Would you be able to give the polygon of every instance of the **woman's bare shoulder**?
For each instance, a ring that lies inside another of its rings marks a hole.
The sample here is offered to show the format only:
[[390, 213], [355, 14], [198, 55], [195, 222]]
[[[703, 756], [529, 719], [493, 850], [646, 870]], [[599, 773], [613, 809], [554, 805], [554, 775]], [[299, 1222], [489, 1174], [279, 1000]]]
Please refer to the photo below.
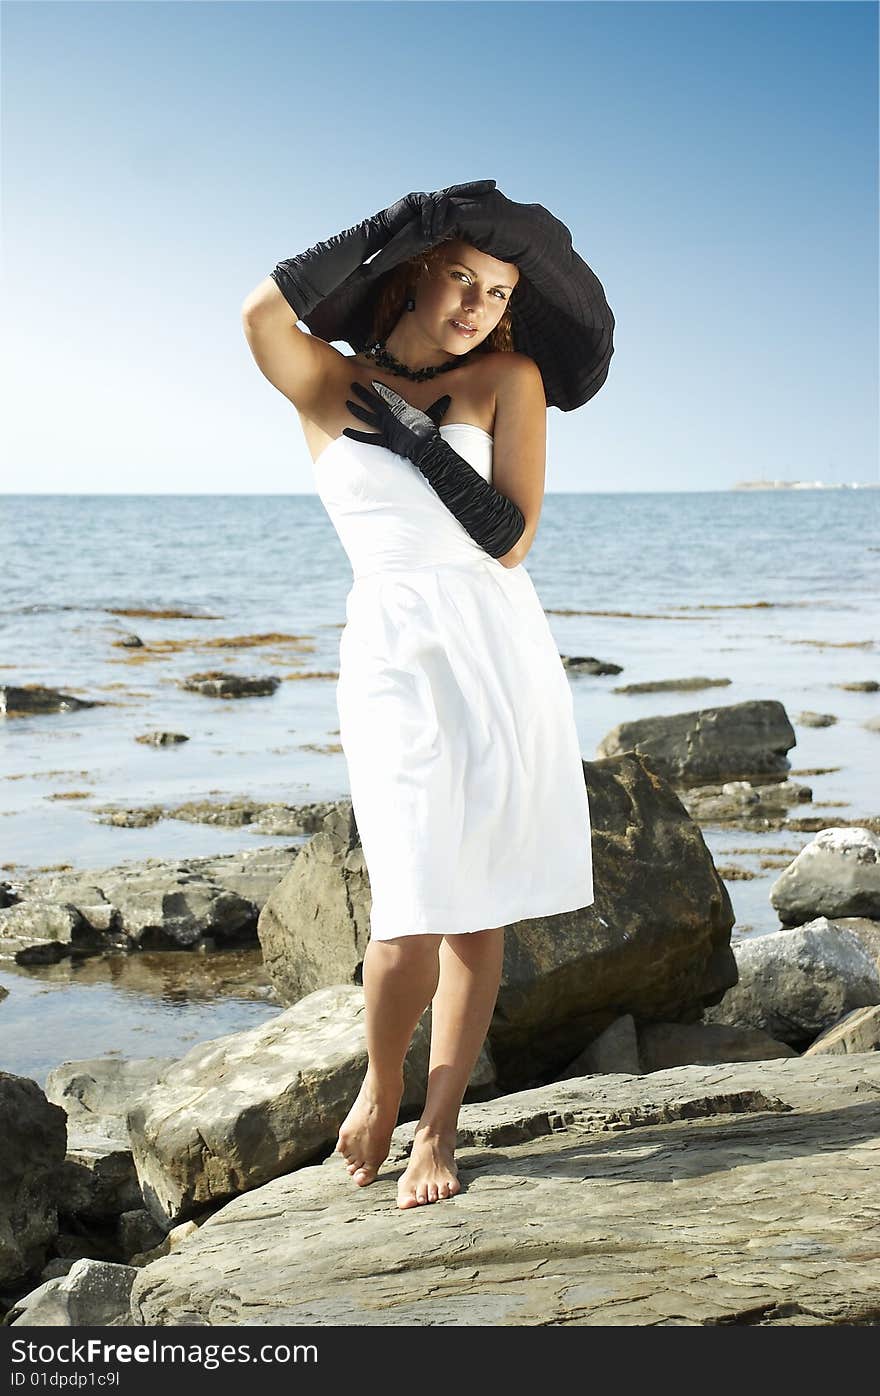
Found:
[[530, 378], [540, 378], [540, 371], [535, 361], [527, 355], [516, 351], [488, 351], [482, 356], [485, 361], [481, 370], [495, 386], [512, 381], [526, 381]]

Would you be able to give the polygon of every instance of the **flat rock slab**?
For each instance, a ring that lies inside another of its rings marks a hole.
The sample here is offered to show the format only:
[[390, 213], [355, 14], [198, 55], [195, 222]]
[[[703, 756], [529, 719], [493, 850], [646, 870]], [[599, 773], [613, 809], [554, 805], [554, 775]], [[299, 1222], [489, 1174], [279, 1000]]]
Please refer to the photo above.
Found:
[[375, 1183], [357, 1189], [337, 1155], [245, 1193], [218, 1210], [172, 1254], [139, 1270], [131, 1295], [133, 1321], [146, 1324], [547, 1326], [880, 1325], [880, 1053], [675, 1068], [650, 1074], [586, 1076], [462, 1108], [457, 1156], [463, 1188], [456, 1197], [405, 1210], [396, 1207], [396, 1186], [411, 1144], [415, 1123], [397, 1126], [389, 1158]]

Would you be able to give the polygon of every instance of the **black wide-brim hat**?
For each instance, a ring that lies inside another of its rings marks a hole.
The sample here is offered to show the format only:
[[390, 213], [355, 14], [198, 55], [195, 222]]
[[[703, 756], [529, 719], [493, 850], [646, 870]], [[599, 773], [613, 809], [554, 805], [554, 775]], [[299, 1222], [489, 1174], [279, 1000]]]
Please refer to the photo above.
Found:
[[613, 351], [614, 318], [599, 279], [573, 248], [570, 229], [540, 204], [522, 204], [506, 198], [492, 179], [454, 188], [471, 191], [466, 196], [441, 194], [424, 198], [421, 211], [304, 318], [310, 332], [327, 341], [345, 341], [358, 353], [372, 342], [373, 313], [385, 278], [395, 267], [447, 238], [457, 237], [493, 257], [516, 264], [521, 274], [509, 303], [514, 349], [534, 359], [542, 375], [547, 404], [568, 412], [592, 399], [606, 380]]

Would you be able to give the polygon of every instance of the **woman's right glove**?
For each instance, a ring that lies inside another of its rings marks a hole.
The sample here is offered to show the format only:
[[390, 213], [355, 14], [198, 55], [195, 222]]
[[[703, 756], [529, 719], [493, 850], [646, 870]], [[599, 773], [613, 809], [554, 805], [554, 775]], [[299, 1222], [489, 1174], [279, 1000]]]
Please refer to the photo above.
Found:
[[413, 220], [420, 220], [424, 238], [432, 243], [439, 242], [456, 222], [456, 199], [473, 200], [495, 188], [495, 180], [487, 180], [455, 185], [433, 193], [416, 192], [408, 194], [387, 209], [291, 258], [278, 263], [270, 275], [299, 320], [303, 320], [362, 264], [388, 243], [395, 234]]

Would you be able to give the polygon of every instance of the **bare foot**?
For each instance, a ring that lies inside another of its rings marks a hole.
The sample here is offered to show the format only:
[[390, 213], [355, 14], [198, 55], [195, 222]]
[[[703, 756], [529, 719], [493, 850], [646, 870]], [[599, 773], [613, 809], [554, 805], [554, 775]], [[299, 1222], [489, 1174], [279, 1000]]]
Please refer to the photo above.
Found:
[[398, 1208], [407, 1208], [446, 1199], [458, 1193], [461, 1187], [454, 1155], [456, 1131], [439, 1132], [423, 1127], [417, 1128], [408, 1166], [398, 1182]]
[[397, 1120], [403, 1089], [403, 1072], [399, 1080], [391, 1085], [377, 1082], [368, 1069], [357, 1098], [341, 1126], [335, 1151], [344, 1157], [349, 1174], [358, 1186], [365, 1186], [374, 1181], [389, 1151], [391, 1138]]

